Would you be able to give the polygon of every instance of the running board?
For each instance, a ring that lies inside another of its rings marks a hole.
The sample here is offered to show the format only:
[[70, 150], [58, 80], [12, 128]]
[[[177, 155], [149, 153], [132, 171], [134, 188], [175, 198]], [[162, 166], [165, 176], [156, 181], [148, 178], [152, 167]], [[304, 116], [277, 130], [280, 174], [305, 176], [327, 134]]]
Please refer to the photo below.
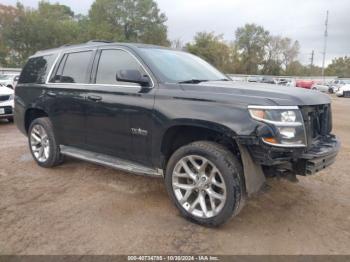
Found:
[[159, 177], [163, 176], [163, 172], [160, 170], [154, 169], [128, 161], [124, 160], [114, 157], [85, 150], [80, 149], [73, 147], [60, 145], [60, 152], [64, 155], [79, 159], [93, 163], [105, 166], [139, 175], [155, 176]]

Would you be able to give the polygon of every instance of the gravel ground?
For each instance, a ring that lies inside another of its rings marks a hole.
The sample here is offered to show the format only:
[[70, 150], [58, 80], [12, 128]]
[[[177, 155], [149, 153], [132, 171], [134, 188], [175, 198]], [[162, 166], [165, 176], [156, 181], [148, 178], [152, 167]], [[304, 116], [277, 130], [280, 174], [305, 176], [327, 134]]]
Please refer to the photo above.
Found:
[[26, 139], [13, 125], [0, 120], [0, 254], [181, 254], [343, 254], [350, 254], [350, 124], [350, 99], [333, 98], [334, 131], [342, 141], [342, 149], [336, 163], [325, 171], [310, 177], [299, 177], [299, 184], [275, 179], [268, 181], [269, 189], [249, 200], [246, 206], [240, 214], [222, 227], [215, 229], [206, 228], [192, 224], [183, 219], [169, 200], [161, 179], [142, 177], [132, 175], [76, 160], [69, 159], [61, 166], [54, 169], [42, 169], [35, 164], [30, 155]]

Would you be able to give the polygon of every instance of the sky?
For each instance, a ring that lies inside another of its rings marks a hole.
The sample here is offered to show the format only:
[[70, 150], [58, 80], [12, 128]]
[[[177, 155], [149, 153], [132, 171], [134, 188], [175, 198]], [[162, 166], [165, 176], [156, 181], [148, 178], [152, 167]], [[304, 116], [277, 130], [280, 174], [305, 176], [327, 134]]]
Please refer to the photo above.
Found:
[[[217, 34], [223, 34], [226, 41], [233, 41], [236, 28], [248, 23], [255, 23], [261, 25], [272, 34], [291, 38], [300, 42], [301, 48], [299, 58], [304, 65], [310, 63], [311, 51], [315, 51], [314, 64], [321, 66], [323, 49], [326, 12], [329, 9], [329, 34], [326, 61], [327, 65], [334, 57], [350, 55], [350, 0], [228, 0], [156, 0], [161, 11], [165, 13], [168, 18], [167, 24], [168, 28], [168, 36], [170, 40], [179, 39], [185, 43], [193, 40], [193, 36], [199, 31], [213, 32]], [[53, 3], [57, 2], [70, 6], [75, 13], [87, 14], [90, 7], [94, 0], [49, 0]], [[37, 7], [38, 0], [19, 0], [26, 6]], [[0, 0], [1, 4], [15, 5], [16, 0]]]

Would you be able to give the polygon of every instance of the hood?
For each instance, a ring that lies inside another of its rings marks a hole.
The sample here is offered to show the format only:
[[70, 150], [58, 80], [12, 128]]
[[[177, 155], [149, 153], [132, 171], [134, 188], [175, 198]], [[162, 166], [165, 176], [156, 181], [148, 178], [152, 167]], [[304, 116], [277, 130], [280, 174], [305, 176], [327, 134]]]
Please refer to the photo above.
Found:
[[219, 100], [228, 102], [234, 100], [237, 104], [254, 105], [281, 106], [303, 106], [310, 105], [327, 104], [331, 103], [330, 97], [327, 95], [317, 91], [294, 87], [282, 86], [270, 84], [226, 81], [210, 81], [208, 82], [203, 82], [199, 84], [186, 84], [182, 85], [183, 89], [189, 93], [196, 92], [196, 96], [200, 92], [199, 96], [204, 99]]
[[9, 88], [4, 86], [0, 86], [0, 96], [5, 95], [10, 95], [14, 94], [14, 91], [13, 90]]

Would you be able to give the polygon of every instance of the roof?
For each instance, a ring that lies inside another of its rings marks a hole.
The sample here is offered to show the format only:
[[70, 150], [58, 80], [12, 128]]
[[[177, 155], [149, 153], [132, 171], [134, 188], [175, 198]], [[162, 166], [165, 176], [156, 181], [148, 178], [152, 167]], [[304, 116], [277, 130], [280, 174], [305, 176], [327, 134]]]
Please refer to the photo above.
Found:
[[168, 48], [161, 46], [147, 44], [137, 43], [131, 43], [115, 42], [111, 42], [100, 40], [93, 40], [88, 42], [80, 44], [69, 45], [69, 44], [56, 48], [44, 50], [39, 51], [34, 54], [33, 57], [40, 55], [50, 54], [62, 51], [63, 50], [71, 50], [85, 48], [97, 47], [110, 46], [124, 46], [132, 48], [155, 48], [168, 49]]

